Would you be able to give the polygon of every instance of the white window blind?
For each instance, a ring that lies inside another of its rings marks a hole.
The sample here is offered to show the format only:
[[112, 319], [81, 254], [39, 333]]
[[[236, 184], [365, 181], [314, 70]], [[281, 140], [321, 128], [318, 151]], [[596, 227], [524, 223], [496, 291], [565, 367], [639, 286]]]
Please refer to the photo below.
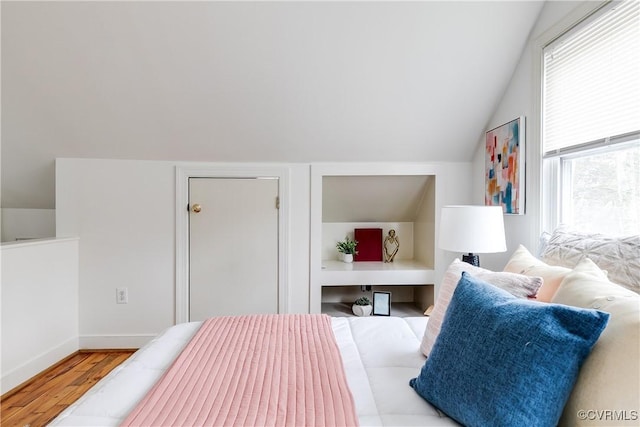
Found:
[[638, 132], [640, 128], [640, 2], [631, 0], [616, 3], [597, 19], [591, 19], [580, 24], [544, 48], [543, 133], [543, 154], [558, 153], [569, 147]]

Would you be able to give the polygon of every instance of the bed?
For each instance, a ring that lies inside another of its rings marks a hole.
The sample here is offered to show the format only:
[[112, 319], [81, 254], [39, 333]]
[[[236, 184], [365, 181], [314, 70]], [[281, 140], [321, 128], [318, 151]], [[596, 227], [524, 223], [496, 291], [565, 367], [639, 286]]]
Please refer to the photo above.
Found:
[[[442, 426], [458, 424], [426, 401], [433, 402], [466, 425], [638, 425], [639, 413], [638, 361], [639, 357], [640, 266], [639, 261], [640, 236], [625, 238], [592, 237], [558, 228], [547, 242], [542, 261], [521, 246], [513, 253], [503, 272], [494, 272], [454, 260], [444, 275], [434, 309], [429, 318], [366, 317], [324, 318], [334, 351], [344, 367], [344, 381], [356, 425]], [[116, 369], [52, 422], [57, 426], [120, 425], [161, 378], [193, 336], [201, 330], [202, 323], [186, 323], [169, 328]], [[536, 291], [538, 301], [528, 300]], [[517, 416], [520, 422], [509, 422]]]
[[[409, 385], [409, 380], [417, 375], [426, 360], [419, 349], [428, 318], [369, 317], [365, 318], [346, 317], [342, 318], [329, 318], [344, 367], [347, 383], [352, 395], [359, 424], [377, 426], [389, 425], [444, 426], [457, 424], [424, 400]], [[169, 367], [201, 327], [202, 321], [176, 325], [166, 330], [113, 371], [76, 402], [59, 415], [50, 425], [57, 426], [105, 426], [120, 425]]]

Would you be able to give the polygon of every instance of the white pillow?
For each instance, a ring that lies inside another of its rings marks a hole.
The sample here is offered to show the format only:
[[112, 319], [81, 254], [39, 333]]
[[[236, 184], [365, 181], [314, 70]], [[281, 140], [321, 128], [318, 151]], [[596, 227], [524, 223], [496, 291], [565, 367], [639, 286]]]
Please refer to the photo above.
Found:
[[[578, 378], [560, 420], [560, 425], [575, 426], [614, 426], [638, 425], [638, 412], [640, 401], [640, 296], [609, 281], [601, 275], [599, 277], [593, 274], [597, 268], [593, 262], [584, 258], [562, 282], [551, 302], [585, 308], [592, 308], [610, 313], [609, 322], [580, 370]], [[604, 415], [598, 417], [598, 410], [601, 415], [613, 411], [624, 416], [620, 419], [611, 415], [608, 420]], [[591, 411], [584, 421], [581, 417], [581, 411]], [[632, 412], [636, 411], [634, 420]]]
[[523, 274], [529, 276], [538, 276], [543, 278], [543, 285], [539, 290], [536, 299], [543, 302], [550, 302], [561, 282], [567, 274], [571, 272], [571, 269], [558, 266], [551, 266], [540, 260], [531, 254], [522, 244], [517, 249], [513, 254], [503, 270], [509, 272]]
[[451, 298], [463, 272], [467, 272], [473, 276], [505, 290], [517, 297], [524, 298], [534, 298], [543, 282], [540, 277], [530, 277], [518, 274], [506, 272], [495, 272], [471, 265], [471, 264], [455, 259], [446, 271], [440, 286], [438, 296], [426, 327], [420, 349], [427, 358], [439, 333]]
[[545, 231], [543, 231], [540, 236], [539, 239], [538, 249], [536, 255], [539, 257], [541, 257], [548, 243], [551, 236], [551, 233], [549, 233]]
[[640, 294], [640, 235], [624, 236], [620, 237], [594, 233], [587, 233], [576, 231], [565, 225], [561, 225], [552, 234], [542, 254], [542, 258], [546, 263], [571, 268], [578, 264], [583, 258], [588, 257], [600, 268], [607, 270], [609, 280]]

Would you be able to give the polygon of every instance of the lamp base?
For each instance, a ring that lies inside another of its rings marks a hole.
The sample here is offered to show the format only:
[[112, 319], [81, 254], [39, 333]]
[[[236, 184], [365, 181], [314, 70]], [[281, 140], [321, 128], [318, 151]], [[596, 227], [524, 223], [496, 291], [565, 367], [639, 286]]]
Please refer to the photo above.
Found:
[[471, 253], [467, 254], [469, 255], [463, 255], [461, 260], [477, 267], [481, 266], [480, 265], [479, 260], [479, 256]]

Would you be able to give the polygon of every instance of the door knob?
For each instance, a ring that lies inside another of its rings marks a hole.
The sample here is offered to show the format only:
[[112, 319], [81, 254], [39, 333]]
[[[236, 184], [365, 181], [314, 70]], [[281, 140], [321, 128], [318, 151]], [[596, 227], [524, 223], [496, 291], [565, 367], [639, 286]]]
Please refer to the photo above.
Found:
[[199, 204], [194, 204], [192, 207], [192, 212], [197, 213], [201, 212], [201, 205]]

